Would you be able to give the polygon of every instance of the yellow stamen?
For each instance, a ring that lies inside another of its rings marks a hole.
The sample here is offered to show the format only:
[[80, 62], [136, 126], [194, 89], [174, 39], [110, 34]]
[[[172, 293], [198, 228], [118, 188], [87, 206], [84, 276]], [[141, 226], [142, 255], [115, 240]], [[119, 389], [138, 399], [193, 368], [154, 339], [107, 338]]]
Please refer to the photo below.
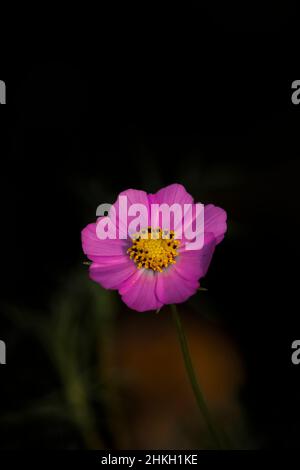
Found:
[[135, 263], [139, 269], [142, 268], [151, 269], [155, 271], [161, 272], [170, 265], [176, 263], [175, 258], [179, 255], [177, 250], [180, 244], [180, 241], [174, 239], [174, 231], [161, 230], [160, 228], [154, 229], [148, 226], [148, 229], [144, 229], [133, 236], [133, 244], [127, 251], [131, 258]]

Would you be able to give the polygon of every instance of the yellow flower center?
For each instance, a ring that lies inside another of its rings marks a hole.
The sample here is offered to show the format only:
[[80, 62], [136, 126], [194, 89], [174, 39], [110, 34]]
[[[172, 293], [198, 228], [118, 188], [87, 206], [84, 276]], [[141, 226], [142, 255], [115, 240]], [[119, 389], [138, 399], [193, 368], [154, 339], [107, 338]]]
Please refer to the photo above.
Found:
[[155, 271], [161, 272], [170, 265], [176, 263], [175, 258], [179, 255], [177, 250], [180, 245], [180, 241], [174, 239], [174, 231], [161, 230], [160, 228], [154, 229], [148, 226], [148, 229], [144, 229], [140, 232], [134, 235], [132, 246], [126, 251], [129, 253], [130, 257], [135, 263], [139, 269], [142, 268], [151, 269]]

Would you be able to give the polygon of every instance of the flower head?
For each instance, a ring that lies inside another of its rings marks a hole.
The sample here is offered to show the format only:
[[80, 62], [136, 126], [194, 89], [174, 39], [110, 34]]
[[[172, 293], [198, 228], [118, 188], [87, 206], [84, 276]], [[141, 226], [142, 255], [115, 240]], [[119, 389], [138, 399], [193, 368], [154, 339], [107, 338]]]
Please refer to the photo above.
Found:
[[[97, 222], [88, 225], [82, 232], [82, 244], [84, 253], [92, 262], [89, 269], [90, 277], [105, 288], [118, 290], [124, 302], [131, 308], [138, 311], [158, 310], [164, 305], [184, 302], [197, 291], [200, 285], [199, 281], [207, 272], [215, 247], [223, 238], [226, 231], [226, 212], [222, 209], [211, 204], [203, 206], [203, 223], [198, 230], [202, 235], [200, 244], [195, 244], [191, 250], [190, 239], [187, 235], [188, 230], [182, 232], [182, 225], [189, 229], [185, 223], [189, 215], [190, 221], [189, 226], [193, 225], [196, 219], [195, 211], [196, 205], [191, 195], [187, 193], [184, 187], [179, 184], [173, 184], [160, 190], [155, 194], [148, 194], [143, 191], [130, 189], [121, 193], [113, 207], [116, 217], [112, 218], [117, 236], [113, 238], [106, 238], [100, 237], [96, 227], [99, 222], [105, 222], [104, 217], [100, 217]], [[136, 204], [145, 208], [147, 216], [144, 224], [131, 233], [127, 223], [130, 218], [124, 223], [119, 211], [122, 200], [121, 196], [126, 196], [129, 206]], [[180, 216], [171, 218], [167, 226], [161, 215], [154, 217], [150, 207], [163, 206], [176, 208]], [[194, 240], [200, 234], [194, 232]]]

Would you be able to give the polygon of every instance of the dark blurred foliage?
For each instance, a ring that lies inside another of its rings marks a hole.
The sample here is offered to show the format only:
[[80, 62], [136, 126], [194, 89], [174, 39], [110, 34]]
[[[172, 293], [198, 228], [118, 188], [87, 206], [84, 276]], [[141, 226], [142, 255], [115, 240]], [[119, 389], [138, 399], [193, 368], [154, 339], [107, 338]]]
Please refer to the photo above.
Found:
[[[173, 182], [181, 182], [197, 201], [219, 205], [228, 212], [228, 234], [216, 252], [203, 286], [208, 287], [180, 308], [199, 376], [210, 405], [235, 448], [297, 447], [300, 418], [298, 374], [290, 359], [290, 345], [299, 332], [298, 302], [299, 226], [299, 138], [300, 110], [290, 105], [290, 81], [262, 72], [255, 57], [243, 56], [253, 41], [250, 37], [233, 62], [229, 57], [232, 43], [239, 41], [239, 36], [225, 33], [249, 31], [288, 34], [296, 19], [275, 10], [258, 15], [251, 9], [237, 18], [224, 6], [217, 12], [200, 9], [195, 2], [190, 12], [140, 12], [140, 16], [119, 14], [114, 29], [104, 28], [107, 18], [100, 15], [98, 27], [86, 28], [88, 44], [79, 40], [85, 31], [61, 45], [60, 55], [55, 51], [30, 58], [26, 55], [8, 64], [6, 75], [11, 106], [1, 130], [2, 158], [6, 161], [1, 173], [2, 223], [1, 337], [7, 344], [7, 366], [0, 366], [1, 391], [0, 414], [0, 448], [209, 448], [184, 372], [168, 307], [158, 314], [130, 312], [115, 293], [106, 291], [89, 281], [80, 242], [80, 230], [95, 217], [96, 207], [103, 202], [113, 202], [120, 191], [131, 187], [151, 192]], [[256, 37], [255, 50], [261, 47]]]

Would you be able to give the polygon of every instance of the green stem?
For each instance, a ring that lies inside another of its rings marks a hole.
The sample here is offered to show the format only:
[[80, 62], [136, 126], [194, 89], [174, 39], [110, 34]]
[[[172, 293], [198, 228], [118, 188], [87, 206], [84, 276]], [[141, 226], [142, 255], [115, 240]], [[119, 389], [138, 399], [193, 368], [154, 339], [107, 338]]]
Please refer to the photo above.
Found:
[[222, 447], [220, 439], [212, 419], [203, 394], [199, 385], [195, 372], [191, 358], [187, 341], [181, 321], [176, 305], [172, 304], [171, 307], [174, 322], [176, 326], [181, 349], [186, 370], [191, 385], [200, 411], [204, 419], [211, 436], [215, 445], [217, 449], [221, 449]]

